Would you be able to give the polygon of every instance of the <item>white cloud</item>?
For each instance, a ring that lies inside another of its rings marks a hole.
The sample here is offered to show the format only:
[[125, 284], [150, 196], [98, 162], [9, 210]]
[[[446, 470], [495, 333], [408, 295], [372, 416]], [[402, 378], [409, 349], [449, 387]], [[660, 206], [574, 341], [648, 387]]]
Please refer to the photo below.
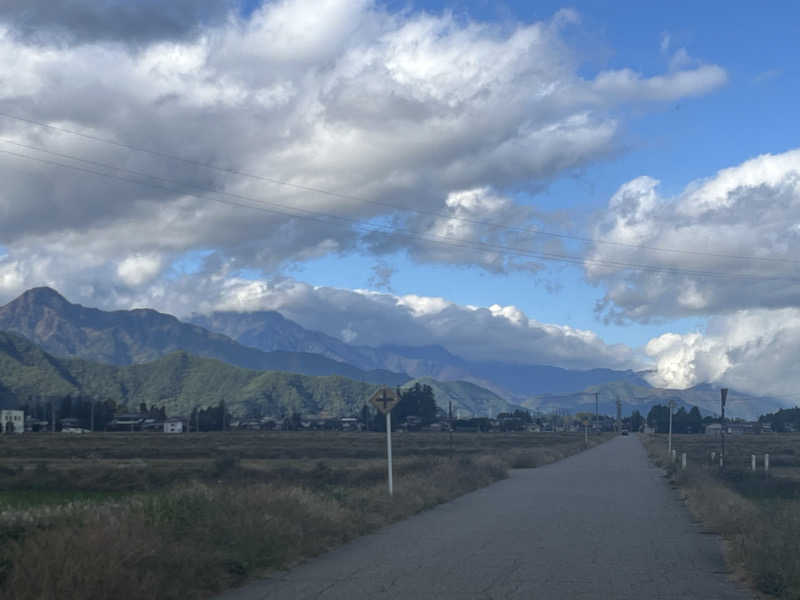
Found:
[[[688, 70], [673, 70], [669, 74], [647, 78], [629, 69], [601, 72], [592, 83], [592, 89], [607, 98], [614, 98], [620, 101], [672, 101], [682, 98], [706, 94], [726, 83], [727, 75], [725, 70], [715, 65], [707, 65]], [[680, 69], [684, 62], [683, 57], [678, 57], [679, 61], [672, 65], [673, 69]]]
[[[608, 209], [594, 228], [595, 245], [587, 255], [585, 269], [590, 280], [606, 285], [606, 295], [599, 309], [607, 318], [644, 321], [654, 318], [717, 314], [746, 309], [794, 307], [800, 304], [800, 229], [800, 149], [781, 154], [760, 156], [691, 184], [678, 196], [670, 198], [660, 196], [657, 191], [658, 181], [649, 177], [638, 178], [621, 186], [609, 203]], [[643, 265], [661, 270], [641, 270], [626, 265]]]
[[641, 365], [634, 354], [627, 346], [606, 344], [594, 332], [538, 322], [516, 307], [495, 305], [488, 307], [461, 306], [444, 298], [345, 290], [325, 287], [313, 287], [291, 279], [273, 283], [233, 280], [203, 289], [203, 295], [212, 299], [200, 310], [222, 309], [239, 310], [274, 309], [309, 328], [341, 337], [344, 323], [349, 342], [375, 346], [383, 344], [416, 345], [441, 344], [455, 354], [476, 360], [499, 360], [532, 364], [548, 364], [579, 368], [603, 367], [626, 368]]
[[[510, 260], [473, 244], [512, 244], [538, 250], [535, 238], [463, 223], [458, 216], [536, 227], [535, 213], [509, 199], [505, 189], [536, 192], [561, 173], [609, 155], [617, 149], [619, 103], [701, 95], [724, 83], [724, 70], [712, 65], [648, 77], [624, 69], [586, 78], [562, 34], [565, 27], [578, 26], [578, 13], [563, 10], [548, 21], [504, 26], [418, 13], [390, 13], [370, 1], [327, 0], [310, 8], [298, 0], [268, 2], [245, 20], [231, 12], [221, 19], [219, 8], [199, 7], [182, 30], [171, 12], [160, 16], [152, 31], [125, 31], [116, 25], [119, 13], [80, 3], [71, 18], [46, 20], [29, 36], [17, 2], [0, 14], [0, 110], [140, 147], [352, 196], [344, 198], [290, 188], [123, 149], [0, 117], [1, 138], [179, 181], [183, 186], [151, 180], [143, 187], [1, 153], [0, 240], [18, 257], [59, 249], [53, 263], [97, 264], [85, 255], [101, 246], [105, 260], [97, 269], [113, 275], [117, 265], [138, 253], [164, 265], [181, 252], [213, 249], [223, 263], [268, 271], [325, 254], [365, 249], [379, 254], [407, 250], [415, 260], [471, 265], [494, 271], [540, 268], [534, 261]], [[431, 236], [444, 234], [458, 244], [445, 247], [417, 237], [366, 234], [350, 221], [327, 217], [314, 220], [291, 217], [311, 210], [363, 223], [378, 219]], [[210, 187], [267, 202], [266, 211], [231, 207], [228, 198], [203, 191]], [[107, 173], [105, 168], [1, 143], [0, 149]], [[153, 19], [151, 4], [131, 10], [131, 23]], [[145, 285], [148, 278], [118, 276], [129, 286]], [[110, 174], [142, 181], [142, 177], [111, 170]], [[67, 27], [75, 34], [64, 37], [53, 32]]]
[[685, 388], [704, 382], [713, 382], [756, 395], [773, 395], [798, 401], [797, 389], [800, 385], [800, 375], [796, 368], [796, 358], [800, 350], [800, 310], [792, 308], [774, 310], [760, 309], [738, 311], [730, 315], [712, 318], [705, 333], [698, 332], [680, 335], [672, 333], [665, 334], [651, 340], [646, 347], [646, 352], [655, 362], [655, 372], [649, 377], [652, 384], [665, 387]]
[[[466, 358], [532, 364], [546, 364], [577, 368], [639, 368], [642, 363], [631, 349], [623, 345], [607, 345], [596, 333], [561, 325], [542, 323], [531, 318], [517, 307], [497, 304], [488, 307], [462, 306], [444, 298], [409, 294], [399, 295], [372, 291], [317, 287], [292, 279], [279, 279], [270, 282], [247, 280], [218, 273], [199, 273], [157, 280], [141, 285], [134, 291], [125, 285], [111, 286], [85, 279], [74, 279], [67, 273], [68, 283], [59, 288], [70, 301], [111, 310], [149, 307], [180, 316], [223, 310], [243, 311], [274, 310], [310, 329], [324, 332], [351, 343], [372, 346], [389, 344], [414, 346], [440, 344], [455, 354]], [[137, 258], [131, 263], [139, 266], [148, 262]], [[25, 281], [28, 286], [46, 282]], [[0, 264], [0, 283], [3, 271]]]
[[117, 270], [117, 274], [124, 284], [134, 287], [150, 281], [160, 273], [162, 266], [160, 257], [156, 255], [145, 255], [138, 254], [127, 257], [119, 263]]

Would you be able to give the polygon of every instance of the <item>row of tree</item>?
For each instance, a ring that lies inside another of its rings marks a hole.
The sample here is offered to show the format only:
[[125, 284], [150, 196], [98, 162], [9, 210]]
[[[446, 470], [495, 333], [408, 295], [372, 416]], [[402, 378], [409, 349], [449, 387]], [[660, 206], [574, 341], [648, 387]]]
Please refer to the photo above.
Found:
[[27, 402], [20, 407], [26, 415], [40, 421], [53, 422], [58, 427], [60, 419], [78, 419], [87, 429], [92, 421], [92, 409], [94, 413], [94, 424], [95, 430], [104, 430], [108, 424], [113, 420], [118, 408], [113, 400], [95, 401], [90, 398], [79, 396], [73, 397], [68, 395], [60, 398], [53, 398], [46, 400], [29, 398]]
[[769, 413], [759, 417], [759, 422], [763, 424], [770, 424], [773, 431], [782, 433], [787, 432], [800, 431], [800, 408], [796, 407], [788, 409], [781, 409], [774, 413]]
[[[116, 415], [124, 411], [113, 400], [97, 401], [87, 397], [67, 395], [59, 398], [51, 398], [46, 400], [29, 398], [27, 402], [19, 408], [27, 415], [36, 420], [54, 424], [57, 431], [60, 429], [61, 419], [73, 419], [78, 421], [82, 427], [89, 428], [93, 422], [95, 431], [103, 431], [110, 425]], [[142, 401], [139, 406], [139, 413], [146, 419], [153, 419], [161, 422], [167, 418], [165, 406], [148, 405]]]
[[[698, 407], [694, 406], [687, 412], [683, 406], [672, 415], [672, 432], [678, 434], [689, 434], [704, 433], [706, 422], [699, 411]], [[667, 433], [669, 429], [670, 406], [655, 405], [650, 410], [647, 417], [647, 425], [655, 429], [656, 433]], [[709, 423], [712, 420], [707, 418]]]

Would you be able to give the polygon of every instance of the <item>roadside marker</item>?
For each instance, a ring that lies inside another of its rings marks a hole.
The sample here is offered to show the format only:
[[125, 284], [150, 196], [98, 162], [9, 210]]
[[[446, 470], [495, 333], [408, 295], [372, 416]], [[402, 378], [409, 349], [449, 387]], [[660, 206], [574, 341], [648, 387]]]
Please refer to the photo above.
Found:
[[386, 420], [387, 446], [388, 474], [388, 488], [390, 496], [393, 495], [393, 478], [392, 455], [391, 428], [391, 421], [390, 414], [392, 409], [396, 406], [400, 399], [397, 393], [392, 389], [385, 386], [378, 390], [369, 398], [369, 402], [379, 411], [385, 414]]

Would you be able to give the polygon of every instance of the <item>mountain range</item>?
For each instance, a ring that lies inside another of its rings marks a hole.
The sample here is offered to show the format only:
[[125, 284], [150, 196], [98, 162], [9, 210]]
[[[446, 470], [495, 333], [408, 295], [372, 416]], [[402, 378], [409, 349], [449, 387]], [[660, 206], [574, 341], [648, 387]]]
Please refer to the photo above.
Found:
[[[82, 397], [99, 401], [112, 400], [118, 405], [133, 409], [143, 403], [163, 407], [169, 415], [188, 415], [193, 409], [217, 405], [222, 399], [235, 417], [283, 417], [295, 412], [307, 415], [343, 416], [357, 414], [378, 386], [338, 376], [310, 376], [278, 371], [257, 371], [233, 366], [218, 360], [194, 356], [182, 351], [176, 351], [149, 362], [124, 366], [97, 363], [80, 359], [54, 357], [23, 337], [0, 331], [0, 408], [17, 407], [25, 403], [70, 397]], [[497, 413], [515, 408], [503, 399], [486, 390], [465, 382], [440, 382], [422, 379], [407, 381], [406, 387], [418, 382], [433, 386], [437, 402], [444, 410], [452, 400], [455, 412], [464, 417]]]
[[[19, 334], [45, 351], [41, 362], [65, 377], [48, 378], [40, 387], [17, 383], [11, 396], [27, 393], [47, 394], [56, 390], [93, 390], [91, 380], [75, 375], [86, 372], [121, 389], [110, 393], [104, 384], [95, 391], [126, 402], [146, 396], [147, 402], [170, 399], [178, 409], [192, 402], [208, 405], [228, 395], [244, 408], [266, 388], [264, 371], [270, 371], [272, 379], [282, 381], [279, 402], [284, 409], [298, 398], [306, 398], [304, 408], [337, 414], [359, 403], [350, 393], [356, 383], [399, 386], [418, 380], [434, 387], [439, 405], [445, 409], [450, 401], [464, 416], [496, 414], [519, 405], [546, 412], [555, 409], [594, 412], [594, 392], [599, 392], [601, 414], [615, 414], [615, 400], [620, 399], [625, 415], [635, 409], [645, 414], [652, 405], [673, 400], [679, 405], [698, 405], [707, 415], [718, 411], [719, 390], [705, 384], [688, 390], [659, 390], [649, 385], [641, 373], [608, 369], [574, 370], [542, 365], [528, 365], [497, 361], [468, 361], [439, 346], [367, 346], [350, 344], [320, 332], [309, 330], [271, 310], [246, 313], [222, 312], [191, 316], [186, 323], [173, 316], [148, 309], [104, 311], [71, 303], [53, 289], [43, 287], [29, 290], [0, 309], [0, 330]], [[787, 405], [775, 399], [749, 396], [730, 390], [729, 414], [749, 418]], [[324, 390], [327, 403], [318, 395], [289, 391], [292, 374], [333, 378], [334, 384], [302, 383], [304, 389]], [[140, 383], [140, 372], [162, 374], [155, 380], [174, 380], [174, 388]], [[215, 377], [206, 381], [197, 371], [204, 369], [233, 384], [215, 388]], [[27, 367], [20, 362], [16, 380], [28, 381]], [[8, 386], [8, 374], [0, 378], [0, 397]], [[107, 371], [106, 367], [137, 367], [126, 371]], [[237, 368], [250, 375], [235, 375], [227, 367]], [[71, 359], [82, 359], [85, 363], [71, 363]], [[262, 409], [272, 411], [263, 401]]]
[[405, 373], [414, 378], [427, 377], [442, 381], [468, 381], [515, 401], [539, 394], [554, 394], [578, 391], [588, 386], [618, 381], [627, 381], [647, 387], [647, 382], [636, 372], [607, 369], [573, 370], [550, 366], [518, 364], [499, 361], [469, 361], [455, 355], [439, 345], [417, 346], [384, 345], [376, 348], [367, 346], [349, 344], [323, 333], [309, 330], [273, 311], [262, 311], [243, 313], [227, 311], [189, 317], [189, 322], [209, 330], [226, 335], [242, 344], [266, 351], [278, 350], [315, 353], [368, 370], [386, 370]]
[[0, 330], [22, 335], [55, 356], [81, 358], [92, 361], [122, 366], [151, 361], [175, 351], [182, 350], [200, 357], [212, 358], [247, 369], [281, 371], [312, 375], [337, 375], [364, 382], [399, 385], [411, 379], [407, 375], [383, 370], [366, 370], [310, 352], [277, 351], [267, 352], [238, 343], [225, 335], [211, 332], [201, 327], [180, 321], [176, 317], [149, 309], [122, 310], [109, 312], [70, 303], [56, 291], [46, 287], [30, 289], [0, 309]]
[[[720, 414], [720, 394], [719, 387], [705, 384], [682, 390], [656, 388], [639, 385], [631, 381], [617, 381], [590, 386], [579, 392], [560, 394], [545, 394], [526, 399], [522, 404], [525, 408], [546, 413], [555, 410], [568, 410], [574, 412], [595, 413], [595, 391], [597, 394], [599, 414], [616, 415], [616, 401], [620, 400], [622, 416], [628, 416], [637, 409], [645, 417], [654, 405], [667, 406], [671, 401], [676, 410], [682, 407], [687, 410], [696, 405], [704, 416], [716, 416]], [[787, 407], [787, 402], [775, 398], [754, 396], [734, 390], [729, 390], [726, 407], [726, 416], [752, 420], [765, 413]]]

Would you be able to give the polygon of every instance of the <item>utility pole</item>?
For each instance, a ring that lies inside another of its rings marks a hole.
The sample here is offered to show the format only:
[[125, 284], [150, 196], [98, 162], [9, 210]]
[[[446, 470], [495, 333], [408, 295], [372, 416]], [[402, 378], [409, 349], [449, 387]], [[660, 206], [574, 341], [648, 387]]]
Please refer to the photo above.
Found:
[[599, 394], [600, 393], [596, 392], [594, 393], [595, 397], [595, 427], [596, 431], [599, 431]]
[[453, 455], [453, 416], [452, 401], [449, 401], [448, 406], [449, 423], [448, 421], [449, 428], [449, 444], [450, 458], [452, 461]]
[[670, 399], [668, 404], [669, 412], [669, 420], [668, 443], [668, 451], [670, 458], [672, 455], [672, 416], [674, 405], [674, 399]]
[[621, 429], [622, 420], [621, 413], [621, 400], [617, 399], [616, 401], [617, 421], [616, 427], [618, 433]]
[[50, 401], [51, 423], [51, 432], [54, 433], [55, 431], [55, 407], [54, 400], [52, 397]]
[[721, 426], [720, 428], [721, 442], [721, 464], [724, 468], [726, 462], [725, 449], [725, 407], [727, 398], [728, 388], [721, 388], [721, 418], [720, 422]]
[[90, 429], [93, 433], [95, 428], [94, 421], [94, 416], [95, 402], [94, 398], [91, 399], [90, 418]]

